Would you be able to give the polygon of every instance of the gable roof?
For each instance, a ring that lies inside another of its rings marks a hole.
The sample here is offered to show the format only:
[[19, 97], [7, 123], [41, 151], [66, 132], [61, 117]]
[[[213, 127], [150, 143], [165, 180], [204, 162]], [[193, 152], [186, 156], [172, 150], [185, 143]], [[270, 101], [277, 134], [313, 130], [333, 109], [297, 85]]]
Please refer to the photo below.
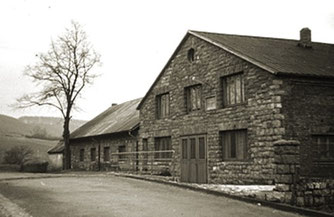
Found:
[[118, 105], [113, 106], [109, 108], [96, 117], [89, 121], [85, 124], [76, 130], [70, 135], [70, 139], [75, 139], [79, 138], [95, 136], [116, 133], [130, 131], [139, 125], [139, 113], [136, 108], [141, 100], [141, 98], [129, 101], [128, 101]]
[[61, 139], [57, 144], [58, 145], [56, 145], [52, 148], [47, 151], [48, 154], [59, 154], [63, 153], [64, 149], [64, 143]]
[[189, 32], [196, 36], [236, 55], [266, 70], [275, 74], [287, 74], [304, 76], [323, 77], [334, 77], [334, 44], [331, 44], [312, 42], [312, 48], [306, 48], [298, 46], [299, 40], [295, 40], [271, 38], [248, 36], [233, 35], [212, 33], [191, 31]]
[[334, 44], [312, 42], [312, 48], [305, 48], [298, 46], [299, 40], [284, 39], [261, 37], [236, 35], [204, 32], [189, 30], [186, 35], [176, 49], [171, 57], [138, 106], [137, 109], [139, 109], [159, 79], [186, 39], [191, 35], [201, 39], [241, 58], [273, 74], [282, 74], [298, 76], [305, 76], [330, 78], [334, 78]]

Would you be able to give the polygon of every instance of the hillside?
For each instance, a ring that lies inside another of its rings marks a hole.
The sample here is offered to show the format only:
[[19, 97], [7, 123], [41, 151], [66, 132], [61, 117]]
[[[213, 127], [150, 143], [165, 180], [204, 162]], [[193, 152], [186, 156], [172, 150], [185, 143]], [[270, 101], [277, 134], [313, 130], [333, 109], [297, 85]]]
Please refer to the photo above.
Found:
[[[19, 120], [26, 124], [30, 125], [32, 129], [32, 133], [35, 134], [45, 134], [45, 133], [50, 137], [55, 138], [59, 138], [62, 136], [63, 128], [63, 118], [49, 117], [28, 116], [24, 116], [19, 118]], [[71, 120], [69, 128], [70, 128], [70, 132], [72, 132], [79, 127], [85, 123], [86, 123], [86, 121], [78, 120], [73, 119], [75, 120]]]
[[[18, 119], [8, 116], [4, 115], [0, 115], [0, 164], [3, 159], [4, 153], [12, 147], [20, 145], [26, 146], [31, 148], [34, 152], [35, 157], [41, 158], [47, 160], [48, 158], [47, 151], [58, 143], [58, 139], [60, 139], [62, 135], [63, 123], [61, 118], [45, 117], [22, 117]], [[70, 126], [70, 130], [73, 131], [80, 126], [86, 122], [84, 121], [76, 120], [72, 120]], [[40, 139], [42, 138], [47, 139], [47, 140]]]
[[0, 114], [0, 135], [19, 135], [17, 136], [31, 135], [32, 128], [30, 125], [26, 124], [19, 120], [15, 118], [9, 116], [3, 115]]
[[41, 159], [47, 160], [48, 156], [47, 151], [56, 145], [59, 142], [56, 140], [45, 140], [15, 136], [8, 136], [0, 135], [0, 164], [2, 163], [4, 154], [8, 150], [12, 147], [17, 146], [25, 146], [31, 148], [34, 152], [34, 156]]
[[[0, 135], [7, 135], [14, 136], [12, 135], [20, 136], [43, 135], [47, 137], [47, 138], [51, 138], [58, 139], [62, 137], [63, 127], [63, 122], [62, 118], [48, 117], [37, 117], [29, 116], [21, 117], [18, 119], [8, 116], [0, 114]], [[70, 127], [70, 132], [72, 132], [79, 127], [87, 121], [77, 120], [71, 120]], [[45, 137], [40, 137], [43, 138]]]

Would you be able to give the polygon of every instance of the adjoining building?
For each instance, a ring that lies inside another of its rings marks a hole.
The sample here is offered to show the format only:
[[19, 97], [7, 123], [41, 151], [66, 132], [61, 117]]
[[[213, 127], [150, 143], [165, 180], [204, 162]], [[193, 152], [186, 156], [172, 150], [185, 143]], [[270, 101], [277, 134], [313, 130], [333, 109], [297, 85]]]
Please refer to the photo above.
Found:
[[70, 136], [71, 164], [71, 168], [77, 170], [137, 170], [138, 166], [138, 162], [131, 159], [134, 156], [121, 153], [133, 152], [138, 151], [138, 147], [137, 138], [139, 126], [139, 113], [136, 109], [141, 99], [136, 99], [117, 105], [113, 104], [112, 106], [102, 113], [73, 132]]
[[[138, 106], [140, 113], [139, 150], [172, 150], [174, 155], [160, 155], [161, 158], [173, 157], [171, 172], [183, 182], [210, 183], [252, 183], [273, 184], [278, 171], [274, 143], [278, 141], [295, 140], [299, 141], [300, 174], [304, 176], [334, 177], [334, 44], [311, 42], [311, 31], [306, 28], [300, 31], [300, 40], [293, 40], [189, 31], [185, 36]], [[289, 154], [286, 160], [291, 158]]]
[[49, 150], [48, 151], [49, 162], [49, 166], [48, 166], [50, 170], [61, 170], [63, 169], [64, 161], [64, 145], [63, 141], [59, 141], [58, 144]]

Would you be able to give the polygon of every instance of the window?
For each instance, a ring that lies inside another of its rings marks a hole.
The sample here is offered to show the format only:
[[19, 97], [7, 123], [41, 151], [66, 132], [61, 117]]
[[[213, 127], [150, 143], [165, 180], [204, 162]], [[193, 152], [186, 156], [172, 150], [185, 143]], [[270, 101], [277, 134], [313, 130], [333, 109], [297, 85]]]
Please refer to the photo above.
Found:
[[96, 148], [91, 148], [91, 161], [95, 161], [96, 159]]
[[[126, 151], [126, 146], [124, 145], [120, 145], [118, 148], [118, 152], [121, 153], [127, 152]], [[125, 159], [126, 159], [126, 155], [124, 154], [120, 154], [119, 157], [120, 160]]]
[[205, 140], [205, 136], [201, 135], [197, 136], [193, 136], [187, 137], [182, 138], [181, 143], [182, 159], [206, 159], [206, 153]]
[[244, 94], [244, 88], [243, 73], [235, 75], [224, 77], [222, 78], [223, 100], [223, 106], [233, 105], [242, 103], [245, 101]]
[[157, 118], [159, 119], [164, 118], [169, 116], [170, 109], [169, 108], [169, 93], [165, 93], [165, 94], [158, 95], [156, 99], [157, 105]]
[[185, 92], [186, 104], [187, 112], [195, 111], [196, 110], [200, 110], [201, 108], [201, 95], [202, 89], [201, 85], [194, 85], [196, 86], [192, 86], [185, 88]]
[[214, 96], [212, 97], [207, 97], [206, 100], [206, 110], [212, 110], [216, 109], [216, 97]]
[[80, 154], [79, 155], [80, 161], [84, 161], [84, 149], [80, 149]]
[[320, 135], [318, 136], [314, 136], [314, 141], [317, 147], [319, 156], [319, 160], [330, 161], [334, 161], [334, 135]]
[[247, 143], [247, 130], [234, 130], [232, 131], [227, 131], [221, 132], [221, 139], [223, 158], [225, 160], [246, 160], [248, 157], [248, 153], [247, 155], [248, 150]]
[[110, 147], [104, 147], [104, 161], [110, 161]]
[[[162, 137], [158, 138], [155, 138], [155, 151], [167, 151], [171, 150], [171, 137]], [[170, 158], [172, 157], [172, 153], [170, 152], [161, 152], [159, 153], [155, 153], [155, 157], [156, 159], [165, 158]]]
[[195, 59], [195, 50], [192, 48], [188, 50], [187, 57], [189, 62], [193, 62]]

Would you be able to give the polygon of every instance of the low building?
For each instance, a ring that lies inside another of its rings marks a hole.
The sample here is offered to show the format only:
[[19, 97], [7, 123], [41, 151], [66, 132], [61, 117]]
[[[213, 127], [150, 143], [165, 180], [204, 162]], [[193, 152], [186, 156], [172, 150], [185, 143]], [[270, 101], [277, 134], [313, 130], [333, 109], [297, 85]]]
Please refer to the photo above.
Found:
[[48, 153], [49, 160], [49, 164], [48, 166], [50, 170], [61, 170], [63, 169], [64, 161], [64, 145], [63, 141], [59, 141], [57, 145], [49, 150], [47, 153]]
[[73, 132], [70, 136], [71, 164], [71, 168], [75, 170], [125, 170], [136, 170], [138, 165], [137, 161], [133, 160], [135, 156], [126, 153], [138, 151], [137, 137], [139, 126], [139, 113], [136, 109], [141, 99], [136, 99], [117, 105], [113, 105], [105, 111]]
[[[189, 31], [179, 45], [138, 106], [140, 113], [139, 150], [170, 150], [174, 152], [171, 156], [161, 154], [161, 158], [173, 157], [171, 172], [183, 182], [210, 183], [229, 183], [274, 184], [279, 169], [283, 169], [288, 174], [291, 167], [276, 166], [278, 156], [275, 152], [274, 142], [289, 140], [299, 141], [287, 144], [299, 144], [298, 153], [300, 167], [296, 168], [302, 176], [334, 177], [334, 44], [311, 42], [311, 31], [306, 28], [301, 30], [300, 40], [293, 40]], [[281, 173], [280, 177], [290, 182], [292, 178]], [[288, 153], [287, 159], [296, 158]]]

